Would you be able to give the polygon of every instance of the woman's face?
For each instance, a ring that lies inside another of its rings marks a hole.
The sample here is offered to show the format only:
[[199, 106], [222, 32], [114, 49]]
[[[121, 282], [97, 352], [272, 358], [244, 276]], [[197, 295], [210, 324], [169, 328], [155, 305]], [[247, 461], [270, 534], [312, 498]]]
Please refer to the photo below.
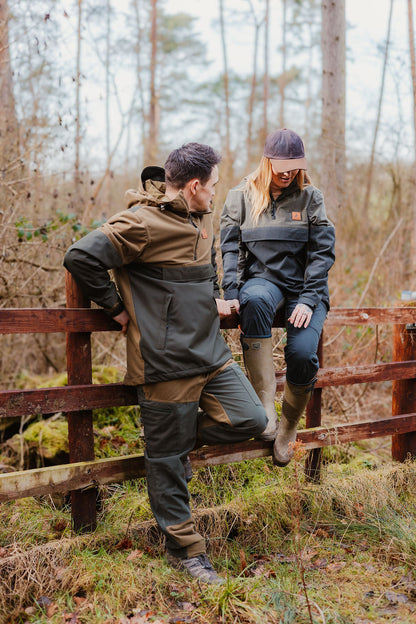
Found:
[[292, 171], [281, 172], [277, 171], [276, 166], [272, 159], [271, 161], [272, 173], [272, 177], [274, 185], [281, 189], [287, 188], [295, 178], [299, 171], [299, 169], [291, 170]]

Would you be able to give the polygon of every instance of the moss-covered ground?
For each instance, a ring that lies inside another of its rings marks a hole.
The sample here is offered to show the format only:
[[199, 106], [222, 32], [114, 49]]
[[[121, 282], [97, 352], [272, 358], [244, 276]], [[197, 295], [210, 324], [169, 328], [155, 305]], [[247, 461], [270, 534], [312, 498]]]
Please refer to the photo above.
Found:
[[51, 498], [26, 499], [1, 505], [0, 514], [0, 622], [55, 623], [67, 622], [95, 624], [134, 624], [146, 622], [279, 623], [284, 624], [314, 622], [363, 624], [377, 622], [416, 622], [416, 472], [414, 463], [399, 465], [388, 462], [372, 463], [360, 448], [355, 450], [355, 462], [325, 464], [320, 484], [307, 483], [303, 476], [301, 458], [284, 469], [275, 469], [267, 459], [197, 470], [190, 486], [192, 504], [199, 529], [207, 536], [210, 556], [216, 568], [227, 579], [223, 586], [204, 586], [169, 567], [164, 556], [163, 541], [153, 521], [147, 498], [145, 480], [140, 480], [100, 489], [99, 520], [97, 531], [87, 535], [74, 535], [71, 530], [70, 510], [66, 501], [54, 502]]

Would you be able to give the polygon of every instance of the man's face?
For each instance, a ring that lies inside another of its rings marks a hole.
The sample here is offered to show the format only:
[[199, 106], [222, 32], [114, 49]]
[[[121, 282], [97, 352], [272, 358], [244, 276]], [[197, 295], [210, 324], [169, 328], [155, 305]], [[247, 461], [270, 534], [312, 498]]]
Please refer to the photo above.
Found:
[[212, 203], [212, 200], [215, 194], [215, 187], [219, 180], [218, 169], [217, 165], [215, 165], [212, 170], [211, 175], [205, 185], [202, 185], [200, 180], [196, 179], [190, 182], [190, 193], [188, 199], [188, 201], [190, 212], [199, 212], [203, 213], [209, 211]]

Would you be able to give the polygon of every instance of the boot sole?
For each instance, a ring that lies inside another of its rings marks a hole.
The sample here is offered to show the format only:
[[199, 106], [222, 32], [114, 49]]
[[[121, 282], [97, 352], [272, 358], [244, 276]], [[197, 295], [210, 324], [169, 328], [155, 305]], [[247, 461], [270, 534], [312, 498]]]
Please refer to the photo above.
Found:
[[288, 465], [290, 463], [291, 459], [291, 457], [289, 460], [285, 461], [278, 460], [273, 454], [272, 461], [273, 461], [273, 465], [280, 467], [284, 467]]

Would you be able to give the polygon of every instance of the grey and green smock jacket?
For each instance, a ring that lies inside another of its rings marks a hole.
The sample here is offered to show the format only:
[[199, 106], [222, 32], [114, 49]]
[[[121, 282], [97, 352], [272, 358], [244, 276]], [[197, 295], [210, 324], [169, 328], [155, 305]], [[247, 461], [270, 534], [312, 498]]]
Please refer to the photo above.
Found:
[[259, 277], [266, 279], [277, 285], [286, 298], [294, 298], [314, 309], [322, 301], [329, 307], [328, 272], [335, 260], [335, 228], [327, 217], [322, 193], [312, 185], [306, 185], [302, 191], [298, 186], [296, 180], [275, 200], [271, 199], [268, 208], [261, 216], [258, 222], [254, 224], [251, 215], [251, 204], [245, 192], [246, 181], [244, 179], [239, 185], [229, 191], [221, 217], [221, 246], [224, 273], [222, 283], [225, 300], [238, 298], [239, 289], [249, 279]]
[[[215, 299], [219, 294], [216, 290], [216, 271], [213, 265], [213, 229], [211, 212], [192, 214], [181, 191], [174, 200], [167, 199], [164, 182], [146, 180], [145, 191], [127, 191], [126, 196], [128, 209], [114, 215], [101, 227], [85, 236], [70, 247], [65, 256], [64, 264], [88, 297], [101, 306], [113, 317], [125, 308], [130, 316], [127, 335], [127, 372], [124, 383], [134, 385], [188, 377], [215, 370], [232, 357], [220, 333], [220, 325]], [[117, 287], [108, 274], [108, 269], [113, 269]]]

